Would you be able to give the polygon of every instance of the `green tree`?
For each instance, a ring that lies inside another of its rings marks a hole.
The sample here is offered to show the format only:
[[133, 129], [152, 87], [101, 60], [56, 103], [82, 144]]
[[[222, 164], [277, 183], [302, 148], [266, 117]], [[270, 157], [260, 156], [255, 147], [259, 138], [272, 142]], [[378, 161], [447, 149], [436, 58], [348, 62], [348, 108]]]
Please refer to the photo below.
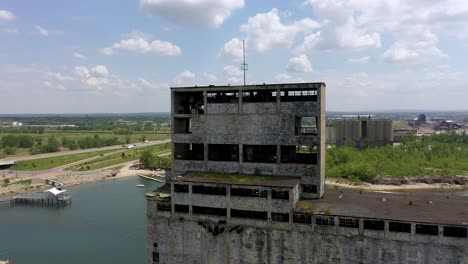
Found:
[[16, 153], [16, 148], [11, 147], [7, 147], [3, 149], [4, 154], [7, 155], [12, 155]]
[[128, 145], [131, 141], [131, 136], [129, 135], [128, 134], [125, 138], [126, 145], [127, 143]]
[[157, 158], [150, 150], [146, 150], [141, 153], [139, 161], [144, 165], [147, 167], [150, 167], [157, 166]]

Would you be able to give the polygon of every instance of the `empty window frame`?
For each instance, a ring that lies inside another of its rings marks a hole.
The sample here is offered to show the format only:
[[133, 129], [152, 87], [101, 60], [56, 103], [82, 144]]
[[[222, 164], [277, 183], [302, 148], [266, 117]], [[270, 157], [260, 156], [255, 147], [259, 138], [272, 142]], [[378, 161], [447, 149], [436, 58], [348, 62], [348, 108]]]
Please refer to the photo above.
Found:
[[254, 189], [240, 188], [231, 188], [231, 196], [250, 197], [263, 198], [267, 198], [267, 190]]
[[174, 184], [174, 192], [183, 193], [188, 193], [189, 191], [189, 185], [187, 184]]
[[175, 212], [184, 213], [189, 213], [189, 205], [182, 205], [176, 204], [175, 207]]
[[289, 200], [289, 190], [272, 190], [272, 199], [287, 200]]
[[364, 220], [364, 229], [373, 230], [384, 230], [384, 221], [378, 220]]
[[318, 160], [317, 146], [306, 146], [300, 145], [294, 146], [281, 146], [281, 163], [288, 163], [311, 164], [317, 164]]
[[276, 90], [244, 90], [242, 93], [242, 99], [243, 103], [251, 103], [270, 102], [276, 102], [277, 98], [277, 94]]
[[244, 145], [243, 148], [243, 161], [246, 162], [269, 163], [276, 163], [277, 159], [277, 157], [276, 153], [277, 153], [275, 145]]
[[296, 117], [295, 124], [295, 132], [296, 136], [305, 136], [318, 135], [317, 121], [317, 117], [315, 116], [305, 116], [301, 117]]
[[305, 214], [293, 214], [293, 223], [311, 224], [311, 219], [312, 219], [311, 215]]
[[208, 147], [208, 160], [213, 161], [231, 161], [238, 162], [239, 160], [239, 146], [235, 144], [209, 144]]
[[174, 159], [179, 160], [204, 160], [204, 145], [202, 144], [179, 143], [178, 143], [174, 143]]
[[157, 203], [157, 210], [160, 211], [171, 211], [171, 204], [169, 203]]
[[318, 190], [317, 185], [309, 184], [303, 184], [302, 187], [302, 192], [309, 193], [317, 193]]
[[289, 222], [289, 214], [285, 213], [273, 213], [272, 211], [271, 216], [271, 220], [277, 222]]
[[174, 133], [190, 133], [192, 132], [191, 119], [192, 118], [174, 118], [173, 126], [174, 130]]
[[358, 219], [348, 218], [339, 218], [339, 226], [342, 227], [355, 228], [359, 228], [359, 221]]
[[281, 90], [281, 101], [284, 102], [307, 101], [317, 101], [317, 89], [294, 89], [292, 90], [288, 89], [286, 90]]
[[207, 93], [207, 103], [238, 103], [239, 101], [239, 92], [237, 91], [210, 91], [208, 92]]
[[217, 195], [221, 195], [225, 196], [226, 194], [226, 189], [225, 187], [209, 186], [196, 185], [192, 185], [192, 193], [197, 194]]
[[407, 223], [397, 222], [389, 222], [389, 231], [394, 232], [411, 233], [411, 224]]
[[154, 252], [152, 253], [153, 263], [159, 263], [160, 255], [159, 257], [159, 252]]
[[204, 114], [204, 96], [202, 91], [198, 92], [174, 92], [174, 112], [177, 114]]
[[316, 224], [318, 225], [335, 226], [334, 217], [317, 216], [316, 219]]
[[240, 218], [252, 219], [261, 220], [267, 220], [268, 213], [266, 212], [255, 211], [241, 210], [231, 209], [231, 217]]
[[449, 237], [453, 237], [466, 238], [467, 236], [467, 228], [463, 227], [444, 226], [443, 229], [443, 236]]
[[438, 226], [434, 225], [428, 225], [420, 224], [416, 224], [416, 234], [431, 235], [437, 236], [438, 234]]
[[227, 216], [227, 209], [225, 208], [220, 208], [206, 207], [196, 206], [192, 206], [192, 213], [195, 214], [207, 215], [222, 216]]

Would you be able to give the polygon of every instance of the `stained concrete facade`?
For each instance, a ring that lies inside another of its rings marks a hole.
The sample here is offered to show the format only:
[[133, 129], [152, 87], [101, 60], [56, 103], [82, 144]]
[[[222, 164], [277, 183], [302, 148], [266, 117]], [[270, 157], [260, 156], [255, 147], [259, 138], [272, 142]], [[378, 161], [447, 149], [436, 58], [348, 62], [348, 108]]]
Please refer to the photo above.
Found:
[[336, 119], [334, 127], [335, 142], [337, 146], [344, 146], [348, 144], [354, 144], [358, 147], [362, 147], [365, 142], [366, 141], [377, 146], [391, 145], [393, 142], [393, 135], [392, 120], [388, 119], [375, 118], [371, 116], [357, 116], [355, 117], [351, 117]]

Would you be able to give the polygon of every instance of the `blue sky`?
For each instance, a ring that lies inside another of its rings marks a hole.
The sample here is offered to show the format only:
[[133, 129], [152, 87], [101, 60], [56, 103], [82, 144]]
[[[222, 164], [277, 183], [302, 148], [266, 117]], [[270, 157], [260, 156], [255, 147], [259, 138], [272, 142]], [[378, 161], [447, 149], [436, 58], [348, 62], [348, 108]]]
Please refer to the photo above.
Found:
[[229, 0], [169, 0], [99, 1], [16, 1], [0, 1], [0, 113], [70, 113], [93, 112], [144, 112], [169, 111], [169, 87], [214, 84], [241, 84], [240, 58], [243, 38], [247, 45], [247, 83], [307, 82], [322, 81], [327, 84], [327, 109], [337, 111], [407, 109], [468, 110], [467, 73], [468, 5], [461, 0], [436, 1], [360, 0], [255, 1]]

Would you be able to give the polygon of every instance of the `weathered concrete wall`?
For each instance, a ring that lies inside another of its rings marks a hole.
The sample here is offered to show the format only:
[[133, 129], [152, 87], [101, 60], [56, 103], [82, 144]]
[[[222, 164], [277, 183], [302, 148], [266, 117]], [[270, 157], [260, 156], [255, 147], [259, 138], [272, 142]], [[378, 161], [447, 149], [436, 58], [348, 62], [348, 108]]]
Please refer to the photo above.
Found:
[[[345, 230], [357, 231], [356, 229], [344, 228], [336, 234], [329, 233], [326, 227], [321, 233], [301, 228], [299, 224], [294, 228], [274, 228], [270, 226], [260, 227], [244, 226], [232, 223], [221, 223], [206, 221], [192, 221], [185, 219], [149, 218], [148, 251], [151, 257], [154, 251], [159, 255], [160, 262], [154, 262], [150, 256], [148, 263], [231, 263], [235, 264], [260, 263], [344, 263], [394, 264], [401, 263], [416, 263], [439, 264], [450, 263], [457, 264], [468, 263], [468, 241], [457, 239], [443, 240], [426, 238], [423, 234], [416, 238], [408, 236], [398, 236], [390, 237], [352, 234]], [[249, 219], [237, 222], [249, 222]], [[335, 232], [335, 228], [329, 228]]]

